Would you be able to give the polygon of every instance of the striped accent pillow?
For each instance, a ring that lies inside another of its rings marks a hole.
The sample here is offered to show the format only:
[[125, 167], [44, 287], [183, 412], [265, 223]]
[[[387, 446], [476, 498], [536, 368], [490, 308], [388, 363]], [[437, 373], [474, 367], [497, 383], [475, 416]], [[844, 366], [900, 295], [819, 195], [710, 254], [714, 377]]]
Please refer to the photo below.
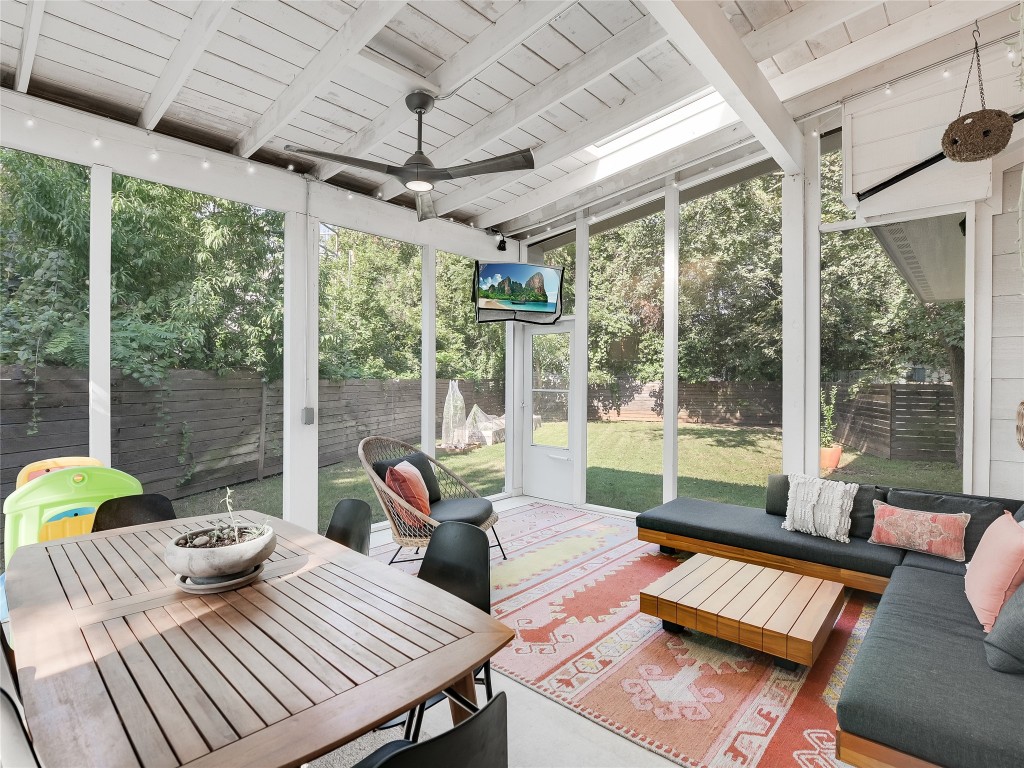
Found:
[[[385, 480], [386, 485], [403, 499], [409, 505], [426, 516], [430, 515], [429, 495], [423, 477], [417, 468], [407, 461], [403, 461], [393, 467], [388, 467]], [[423, 523], [399, 506], [398, 513], [405, 523], [416, 528], [422, 527]]]

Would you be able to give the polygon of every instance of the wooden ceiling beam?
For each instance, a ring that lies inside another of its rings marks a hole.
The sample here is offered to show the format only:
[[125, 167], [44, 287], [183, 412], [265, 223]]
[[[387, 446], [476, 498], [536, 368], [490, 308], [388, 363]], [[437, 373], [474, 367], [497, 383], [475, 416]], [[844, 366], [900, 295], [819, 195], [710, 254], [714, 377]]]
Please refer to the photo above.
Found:
[[15, 90], [23, 93], [27, 91], [36, 52], [42, 20], [45, 8], [44, 0], [28, 0], [22, 30], [21, 40], [16, 67], [15, 80]]
[[[605, 138], [640, 122], [651, 115], [676, 105], [706, 86], [706, 80], [691, 66], [682, 76], [669, 82], [661, 82], [610, 110], [534, 150], [536, 168], [541, 168], [582, 150]], [[459, 190], [438, 198], [434, 202], [436, 213], [442, 215], [466, 206], [504, 186], [528, 172], [484, 175]]]
[[[657, 22], [646, 15], [618, 34], [608, 39], [484, 118], [431, 153], [431, 161], [439, 168], [457, 163], [562, 100], [583, 89], [629, 60], [642, 54], [665, 39], [666, 33]], [[376, 193], [384, 199], [391, 199], [405, 191], [404, 184], [391, 178], [377, 189]]]
[[831, 2], [818, 0], [806, 4], [743, 36], [742, 41], [756, 62], [764, 61], [794, 44], [811, 39], [817, 35], [837, 25], [882, 3], [874, 0], [835, 0]]
[[673, 43], [707, 79], [736, 112], [765, 148], [787, 173], [799, 173], [803, 167], [802, 134], [785, 107], [716, 3], [655, 0], [641, 0], [646, 9], [664, 27]]
[[137, 123], [139, 127], [149, 130], [154, 129], [173, 102], [194, 68], [198, 60], [216, 33], [234, 3], [218, 0], [202, 0], [167, 61], [162, 73], [147, 100]]
[[390, 0], [365, 0], [354, 12], [297, 76], [281, 95], [236, 143], [235, 154], [244, 157], [249, 157], [301, 111], [336, 73], [346, 67], [387, 23], [405, 6], [405, 2]]
[[[573, 4], [573, 0], [537, 0], [533, 2], [519, 2], [432, 73], [429, 80], [435, 86], [429, 91], [434, 94], [449, 94], [456, 88], [471, 79], [524, 41]], [[413, 118], [402, 98], [395, 102], [337, 149], [338, 155], [363, 156]], [[314, 175], [321, 180], [329, 179], [346, 166], [324, 160], [314, 168]]]
[[972, 25], [978, 19], [1013, 8], [1017, 3], [1004, 0], [976, 0], [972, 2], [947, 0], [938, 4], [773, 79], [771, 85], [780, 100], [786, 101], [828, 85], [855, 73], [886, 61], [935, 39]]
[[654, 176], [665, 175], [674, 169], [714, 151], [720, 151], [742, 141], [750, 140], [750, 130], [741, 124], [735, 110], [715, 93], [692, 103], [692, 114], [658, 132], [601, 157], [578, 169], [476, 217], [472, 223], [479, 228], [494, 227], [565, 198], [569, 198], [590, 187], [600, 186], [610, 193], [617, 191], [624, 184], [635, 186], [651, 177], [652, 169], [656, 169]]

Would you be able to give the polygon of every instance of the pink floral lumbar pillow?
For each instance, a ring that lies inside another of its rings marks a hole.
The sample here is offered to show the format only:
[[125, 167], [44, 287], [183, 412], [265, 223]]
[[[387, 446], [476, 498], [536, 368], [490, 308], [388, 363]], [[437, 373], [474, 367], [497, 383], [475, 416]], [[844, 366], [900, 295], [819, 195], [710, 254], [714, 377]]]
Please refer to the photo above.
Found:
[[891, 506], [876, 499], [873, 503], [875, 510], [874, 524], [869, 543], [895, 547], [917, 551], [961, 562], [965, 560], [964, 538], [966, 529], [971, 517], [968, 513], [949, 514], [945, 513], [934, 513]]
[[1002, 607], [1024, 581], [1024, 529], [1014, 519], [1011, 513], [1007, 512], [987, 528], [971, 561], [965, 580], [965, 589], [967, 597], [986, 632], [990, 632]]

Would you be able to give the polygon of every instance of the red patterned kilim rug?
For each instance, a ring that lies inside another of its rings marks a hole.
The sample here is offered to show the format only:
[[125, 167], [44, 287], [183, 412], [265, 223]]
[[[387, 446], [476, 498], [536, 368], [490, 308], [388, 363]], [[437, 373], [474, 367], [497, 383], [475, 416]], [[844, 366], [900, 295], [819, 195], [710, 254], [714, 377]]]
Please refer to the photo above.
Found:
[[[819, 768], [846, 765], [835, 759], [835, 705], [849, 669], [875, 609], [876, 600], [859, 592], [849, 599], [822, 654], [811, 670], [786, 671], [776, 667], [768, 656], [700, 633], [685, 637], [662, 631], [660, 620], [638, 613], [638, 591], [678, 564], [678, 559], [661, 554], [656, 546], [637, 541], [634, 521], [551, 505], [533, 504], [502, 513], [498, 526], [509, 560], [492, 560], [492, 614], [517, 632], [515, 640], [492, 659], [492, 667], [629, 739], [687, 767], [788, 767]], [[386, 562], [395, 547], [391, 544], [372, 553]], [[417, 564], [400, 566], [414, 573]]]

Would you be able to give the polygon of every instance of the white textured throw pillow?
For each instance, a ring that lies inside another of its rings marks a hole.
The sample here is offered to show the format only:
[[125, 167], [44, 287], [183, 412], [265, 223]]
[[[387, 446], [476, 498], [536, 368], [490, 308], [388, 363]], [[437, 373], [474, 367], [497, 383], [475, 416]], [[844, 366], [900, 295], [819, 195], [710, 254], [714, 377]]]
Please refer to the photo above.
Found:
[[827, 538], [848, 544], [852, 508], [855, 496], [859, 488], [859, 484], [831, 481], [800, 474], [789, 474], [790, 483], [786, 516], [781, 528]]

